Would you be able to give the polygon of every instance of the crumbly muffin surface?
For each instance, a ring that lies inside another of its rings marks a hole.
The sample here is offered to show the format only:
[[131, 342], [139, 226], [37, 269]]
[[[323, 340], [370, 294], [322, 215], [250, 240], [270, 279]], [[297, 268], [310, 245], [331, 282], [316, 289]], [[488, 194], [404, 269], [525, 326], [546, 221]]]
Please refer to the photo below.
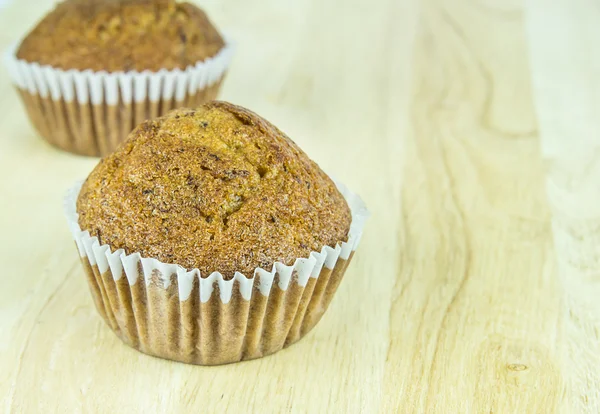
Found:
[[275, 261], [293, 265], [295, 259], [346, 240], [351, 222], [351, 212], [345, 200], [329, 177], [281, 131], [251, 111], [225, 102], [213, 101], [197, 109], [179, 109], [138, 126], [116, 152], [102, 160], [85, 181], [77, 201], [80, 226], [115, 250], [121, 248], [169, 263], [176, 263], [188, 269], [199, 268], [204, 278], [216, 270], [229, 279], [238, 270], [250, 278], [257, 266], [270, 270]]
[[17, 58], [67, 70], [72, 69], [116, 72], [134, 70], [138, 71], [183, 68], [216, 55], [224, 45], [223, 39], [202, 10], [190, 3], [179, 3], [174, 0], [66, 0], [55, 7], [24, 39], [17, 52]]

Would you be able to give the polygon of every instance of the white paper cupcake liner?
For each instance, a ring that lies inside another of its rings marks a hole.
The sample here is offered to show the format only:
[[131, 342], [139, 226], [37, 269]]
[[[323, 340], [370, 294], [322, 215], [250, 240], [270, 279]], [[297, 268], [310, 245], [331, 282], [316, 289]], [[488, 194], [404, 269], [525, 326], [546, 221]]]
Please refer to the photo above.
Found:
[[32, 122], [38, 131], [48, 142], [68, 151], [88, 155], [105, 155], [113, 151], [132, 129], [136, 125], [147, 119], [159, 116], [174, 108], [184, 106], [197, 106], [204, 102], [215, 98], [220, 84], [229, 66], [233, 54], [234, 46], [230, 40], [226, 40], [226, 44], [215, 56], [182, 69], [152, 71], [134, 71], [120, 72], [65, 70], [16, 58], [18, 44], [12, 46], [5, 54], [5, 62], [10, 78], [20, 93]]
[[352, 221], [347, 242], [340, 243], [334, 248], [326, 246], [319, 251], [314, 251], [306, 258], [298, 258], [292, 266], [276, 262], [271, 269], [258, 268], [249, 277], [237, 271], [232, 279], [226, 280], [218, 271], [203, 277], [197, 268], [189, 271], [178, 265], [164, 263], [152, 258], [145, 258], [138, 253], [126, 254], [122, 248], [113, 252], [109, 245], [101, 245], [97, 239], [79, 228], [76, 202], [81, 186], [80, 182], [67, 193], [64, 205], [66, 217], [88, 277], [91, 292], [99, 312], [120, 338], [135, 348], [149, 354], [190, 363], [213, 365], [260, 357], [277, 351], [301, 338], [316, 324], [325, 311], [360, 241], [365, 221], [369, 214], [362, 200], [340, 183], [335, 183], [352, 210]]

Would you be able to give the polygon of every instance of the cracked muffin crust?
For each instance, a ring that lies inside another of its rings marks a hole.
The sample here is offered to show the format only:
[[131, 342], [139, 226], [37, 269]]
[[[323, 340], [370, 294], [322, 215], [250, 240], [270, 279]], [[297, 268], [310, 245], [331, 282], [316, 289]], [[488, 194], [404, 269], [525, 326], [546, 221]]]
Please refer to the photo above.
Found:
[[224, 45], [223, 39], [202, 10], [190, 3], [179, 3], [174, 0], [66, 0], [55, 7], [25, 38], [18, 49], [17, 58], [63, 69], [72, 69], [116, 72], [134, 70], [138, 71], [183, 68], [216, 55]]
[[114, 250], [122, 248], [128, 253], [138, 252], [144, 257], [151, 257], [167, 263], [176, 263], [188, 269], [198, 268], [204, 277], [217, 270], [229, 280], [237, 270], [250, 277], [257, 266], [270, 270], [276, 260], [291, 266], [296, 258], [308, 256], [311, 251], [346, 241], [351, 222], [351, 212], [345, 200], [329, 177], [287, 136], [267, 121], [247, 109], [224, 102], [213, 101], [199, 108], [175, 110], [160, 118], [145, 122], [138, 126], [116, 152], [101, 161], [84, 183], [77, 201], [80, 227]]

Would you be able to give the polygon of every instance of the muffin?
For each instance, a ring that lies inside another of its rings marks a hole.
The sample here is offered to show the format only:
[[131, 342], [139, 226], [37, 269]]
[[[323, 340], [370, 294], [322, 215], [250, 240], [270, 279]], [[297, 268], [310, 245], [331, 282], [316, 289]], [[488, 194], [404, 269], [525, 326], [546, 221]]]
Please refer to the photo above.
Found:
[[192, 4], [176, 2], [172, 0], [65, 0], [41, 20], [16, 48], [7, 54], [7, 66], [33, 124], [42, 137], [55, 146], [74, 153], [95, 156], [106, 155], [115, 150], [135, 125], [163, 114], [176, 107], [199, 105], [216, 97], [231, 57], [231, 48], [219, 33], [202, 10]]
[[268, 355], [300, 339], [318, 322], [328, 306], [357, 247], [367, 213], [362, 200], [340, 184], [336, 184], [287, 136], [267, 121], [247, 109], [224, 102], [213, 101], [195, 109], [174, 110], [163, 117], [143, 122], [114, 153], [102, 160], [83, 183], [70, 191], [65, 200], [67, 218], [80, 253], [97, 309], [109, 326], [125, 343], [148, 354], [189, 363], [208, 365], [228, 363]]

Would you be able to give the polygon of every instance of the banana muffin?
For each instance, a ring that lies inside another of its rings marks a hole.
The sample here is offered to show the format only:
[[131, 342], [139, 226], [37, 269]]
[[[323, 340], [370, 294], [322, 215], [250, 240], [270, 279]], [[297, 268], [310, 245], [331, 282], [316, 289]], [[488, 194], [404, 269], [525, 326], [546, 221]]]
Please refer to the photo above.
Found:
[[23, 100], [31, 121], [42, 137], [59, 148], [83, 155], [102, 156], [113, 152], [135, 125], [179, 107], [199, 105], [216, 97], [229, 63], [232, 49], [211, 22], [203, 10], [189, 3], [172, 0], [65, 0], [42, 19], [22, 41], [7, 61], [8, 68]]
[[339, 183], [334, 183], [298, 146], [276, 127], [249, 110], [224, 102], [212, 101], [196, 109], [179, 109], [138, 126], [116, 152], [102, 160], [84, 182], [70, 191], [65, 201], [67, 218], [79, 251], [97, 309], [106, 322], [125, 343], [147, 354], [195, 364], [214, 365], [261, 357], [277, 351], [301, 338], [315, 326], [327, 308], [357, 247], [367, 213], [361, 199]]

